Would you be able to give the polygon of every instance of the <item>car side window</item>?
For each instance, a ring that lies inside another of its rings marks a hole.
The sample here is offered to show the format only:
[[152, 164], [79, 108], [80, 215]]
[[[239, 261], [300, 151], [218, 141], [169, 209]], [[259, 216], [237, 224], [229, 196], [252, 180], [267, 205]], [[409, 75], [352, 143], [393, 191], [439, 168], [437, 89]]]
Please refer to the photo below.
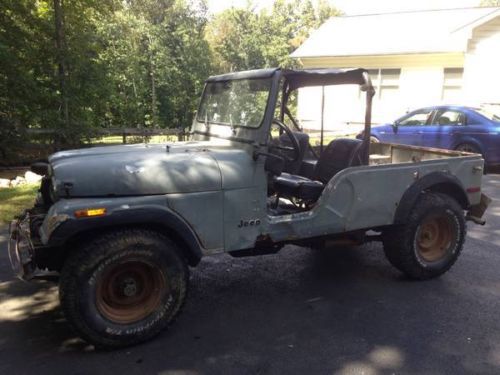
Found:
[[432, 110], [422, 110], [417, 112], [416, 112], [403, 119], [398, 122], [398, 125], [403, 126], [414, 126], [425, 125], [427, 122], [431, 114]]
[[464, 113], [459, 111], [453, 110], [445, 110], [439, 112], [436, 116], [433, 123], [440, 125], [447, 126], [457, 125], [459, 126], [466, 125], [466, 117]]

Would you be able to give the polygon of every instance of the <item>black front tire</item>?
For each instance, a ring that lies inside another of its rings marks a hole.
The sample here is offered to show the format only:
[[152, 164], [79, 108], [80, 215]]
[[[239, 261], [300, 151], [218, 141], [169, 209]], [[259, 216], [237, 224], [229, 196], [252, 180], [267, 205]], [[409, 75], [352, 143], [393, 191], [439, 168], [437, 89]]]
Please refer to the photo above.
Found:
[[463, 247], [466, 233], [466, 227], [463, 209], [456, 200], [446, 194], [428, 192], [422, 194], [412, 210], [405, 224], [393, 227], [383, 232], [383, 242], [385, 255], [391, 264], [396, 268], [412, 279], [424, 280], [440, 276], [451, 268], [457, 259]]
[[104, 234], [72, 252], [69, 256], [62, 270], [59, 287], [61, 304], [68, 322], [82, 338], [100, 348], [115, 348], [133, 345], [150, 339], [168, 326], [179, 312], [185, 301], [188, 285], [189, 270], [177, 246], [165, 236], [157, 232], [140, 229], [123, 229]]

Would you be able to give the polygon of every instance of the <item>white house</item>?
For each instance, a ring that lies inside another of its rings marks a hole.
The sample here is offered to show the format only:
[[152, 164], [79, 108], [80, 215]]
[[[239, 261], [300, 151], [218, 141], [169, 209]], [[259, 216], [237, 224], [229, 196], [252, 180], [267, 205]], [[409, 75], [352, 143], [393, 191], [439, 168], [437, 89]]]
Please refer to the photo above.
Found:
[[[428, 105], [447, 104], [461, 104], [500, 103], [500, 7], [475, 8], [419, 11], [381, 14], [333, 17], [312, 34], [291, 56], [299, 60], [305, 68], [321, 67], [340, 68], [362, 67], [368, 69], [377, 92], [374, 99], [373, 123], [391, 121], [409, 110]], [[323, 93], [325, 102], [324, 121], [326, 129], [346, 128], [346, 122], [353, 128], [362, 121], [364, 98], [357, 87], [333, 87], [319, 88], [315, 87], [300, 90], [297, 116], [304, 128], [317, 129], [320, 123], [321, 101]]]

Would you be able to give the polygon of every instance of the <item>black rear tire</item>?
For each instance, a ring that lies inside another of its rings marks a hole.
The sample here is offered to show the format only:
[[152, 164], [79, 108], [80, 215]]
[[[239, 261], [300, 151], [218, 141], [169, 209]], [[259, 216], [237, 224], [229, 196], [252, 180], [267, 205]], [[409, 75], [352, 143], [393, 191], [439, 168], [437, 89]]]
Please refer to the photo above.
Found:
[[383, 232], [383, 242], [385, 255], [391, 264], [410, 278], [421, 280], [433, 278], [441, 275], [450, 269], [457, 259], [463, 247], [466, 231], [465, 219], [463, 210], [456, 200], [445, 194], [428, 192], [421, 196], [410, 213], [406, 223], [389, 229]]
[[100, 348], [117, 348], [136, 344], [147, 340], [156, 335], [171, 323], [182, 307], [186, 298], [189, 271], [185, 261], [174, 243], [158, 232], [140, 229], [124, 229], [104, 234], [72, 252], [69, 256], [62, 270], [59, 287], [61, 304], [68, 322], [82, 338]]

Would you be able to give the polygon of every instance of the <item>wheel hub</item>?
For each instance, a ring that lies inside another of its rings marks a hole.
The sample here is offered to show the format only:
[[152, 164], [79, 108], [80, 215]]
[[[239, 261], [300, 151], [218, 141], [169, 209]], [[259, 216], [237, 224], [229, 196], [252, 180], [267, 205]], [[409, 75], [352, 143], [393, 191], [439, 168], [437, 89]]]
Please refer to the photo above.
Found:
[[137, 281], [132, 278], [128, 278], [124, 280], [122, 292], [124, 296], [129, 297], [135, 296], [137, 293]]
[[96, 305], [100, 313], [106, 318], [114, 323], [123, 324], [130, 324], [142, 320], [158, 309], [163, 297], [168, 291], [166, 280], [162, 272], [158, 266], [142, 260], [129, 259], [107, 266], [102, 275], [98, 280], [96, 288]]
[[424, 220], [419, 227], [416, 238], [417, 250], [422, 259], [428, 262], [435, 262], [445, 257], [449, 250], [453, 241], [453, 237], [455, 230], [449, 218], [442, 216], [433, 216]]

